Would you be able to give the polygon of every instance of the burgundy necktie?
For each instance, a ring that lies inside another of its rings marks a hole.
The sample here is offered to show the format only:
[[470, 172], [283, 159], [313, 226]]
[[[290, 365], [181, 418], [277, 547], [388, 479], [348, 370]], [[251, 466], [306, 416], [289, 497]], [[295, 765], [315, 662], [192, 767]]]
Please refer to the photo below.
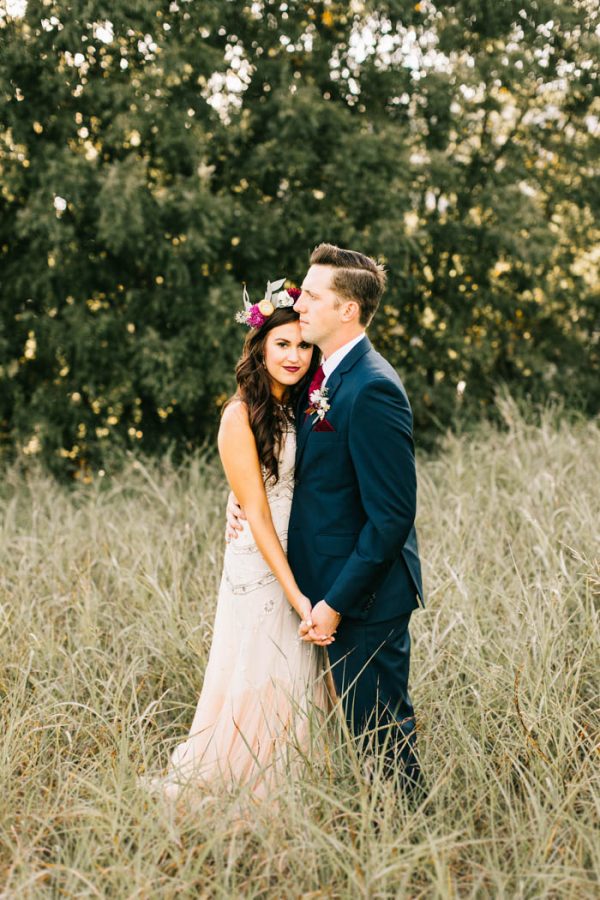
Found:
[[308, 393], [309, 395], [309, 400], [313, 391], [320, 389], [321, 386], [325, 377], [323, 366], [319, 364], [319, 366], [315, 372], [312, 380], [310, 384]]

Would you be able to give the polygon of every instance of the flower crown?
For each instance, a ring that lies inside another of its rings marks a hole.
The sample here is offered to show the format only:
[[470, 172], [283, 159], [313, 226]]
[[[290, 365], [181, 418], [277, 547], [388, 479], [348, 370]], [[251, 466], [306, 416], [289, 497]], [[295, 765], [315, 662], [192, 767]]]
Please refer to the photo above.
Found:
[[260, 328], [277, 308], [292, 307], [302, 292], [297, 288], [281, 289], [287, 279], [284, 278], [272, 283], [268, 281], [264, 298], [259, 303], [251, 304], [246, 288], [244, 284], [243, 295], [244, 309], [239, 311], [235, 317], [235, 321], [253, 328]]

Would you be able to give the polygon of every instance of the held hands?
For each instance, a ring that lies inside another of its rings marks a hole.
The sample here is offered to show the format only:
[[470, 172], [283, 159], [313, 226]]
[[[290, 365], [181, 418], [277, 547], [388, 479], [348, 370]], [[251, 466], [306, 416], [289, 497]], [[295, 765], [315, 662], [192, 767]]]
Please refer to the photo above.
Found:
[[321, 635], [317, 636], [316, 632], [310, 638], [306, 637], [311, 631], [315, 632], [312, 614], [313, 610], [312, 605], [308, 597], [304, 595], [300, 594], [292, 604], [300, 617], [301, 621], [298, 631], [299, 636], [302, 640], [306, 640], [321, 646], [327, 646], [335, 640], [331, 635]]
[[313, 643], [319, 646], [327, 646], [335, 640], [333, 636], [340, 622], [342, 617], [323, 600], [320, 600], [312, 609], [308, 618], [304, 618], [299, 627], [299, 635], [303, 641]]

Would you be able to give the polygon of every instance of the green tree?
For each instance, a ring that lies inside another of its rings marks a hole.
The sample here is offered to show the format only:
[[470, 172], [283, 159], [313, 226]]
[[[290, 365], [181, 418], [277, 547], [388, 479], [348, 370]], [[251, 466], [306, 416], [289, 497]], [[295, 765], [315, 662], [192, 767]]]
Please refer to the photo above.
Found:
[[2, 414], [5, 430], [30, 453], [41, 450], [56, 467], [78, 471], [100, 466], [114, 447], [142, 445], [152, 452], [174, 440], [184, 447], [199, 441], [214, 426], [217, 399], [238, 352], [230, 317], [239, 292], [226, 258], [232, 215], [231, 199], [212, 188], [211, 129], [218, 117], [197, 88], [224, 64], [222, 52], [189, 40], [198, 27], [214, 27], [217, 4], [202, 4], [201, 22], [162, 11], [162, 4], [113, 7], [96, 6], [29, 2], [25, 17], [4, 21], [1, 81], [6, 102], [2, 155]]
[[577, 399], [591, 414], [599, 409], [597, 247], [599, 101], [596, 3], [551, 0], [495, 4], [462, 0], [456, 3], [217, 2], [71, 3], [29, 1], [22, 16], [0, 12], [0, 186], [0, 330], [1, 428], [5, 445], [44, 455], [55, 470], [89, 474], [109, 462], [114, 449], [137, 446], [156, 453], [172, 442], [182, 451], [213, 434], [221, 401], [228, 393], [243, 334], [231, 321], [245, 280], [255, 296], [267, 279], [285, 275], [299, 283], [311, 248], [322, 239], [353, 246], [384, 259], [390, 272], [389, 289], [371, 332], [375, 344], [399, 367], [415, 410], [418, 440], [427, 442], [453, 422], [486, 415], [500, 380], [538, 400], [553, 394]]

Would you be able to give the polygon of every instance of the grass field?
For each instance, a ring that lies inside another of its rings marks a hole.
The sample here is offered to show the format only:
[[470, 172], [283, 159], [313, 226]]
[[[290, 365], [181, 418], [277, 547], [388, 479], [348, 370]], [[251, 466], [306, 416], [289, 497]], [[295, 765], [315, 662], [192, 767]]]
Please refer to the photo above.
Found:
[[1, 485], [0, 607], [1, 703], [0, 888], [1, 897], [341, 897], [594, 897], [600, 893], [600, 771], [599, 670], [600, 429], [597, 423], [568, 421], [548, 411], [527, 422], [510, 400], [500, 402], [505, 428], [449, 438], [436, 458], [419, 458], [419, 533], [429, 607], [413, 617], [412, 695], [419, 716], [420, 752], [430, 794], [418, 808], [408, 808], [384, 782], [366, 788], [334, 729], [299, 780], [290, 777], [256, 815], [251, 830], [236, 827], [235, 800], [222, 800], [176, 823], [165, 806], [146, 796], [135, 776], [165, 764], [170, 746], [186, 735], [202, 680], [220, 575], [225, 489], [218, 467], [198, 457], [179, 469], [170, 464], [132, 462], [121, 474], [67, 491], [39, 472], [9, 469]]

